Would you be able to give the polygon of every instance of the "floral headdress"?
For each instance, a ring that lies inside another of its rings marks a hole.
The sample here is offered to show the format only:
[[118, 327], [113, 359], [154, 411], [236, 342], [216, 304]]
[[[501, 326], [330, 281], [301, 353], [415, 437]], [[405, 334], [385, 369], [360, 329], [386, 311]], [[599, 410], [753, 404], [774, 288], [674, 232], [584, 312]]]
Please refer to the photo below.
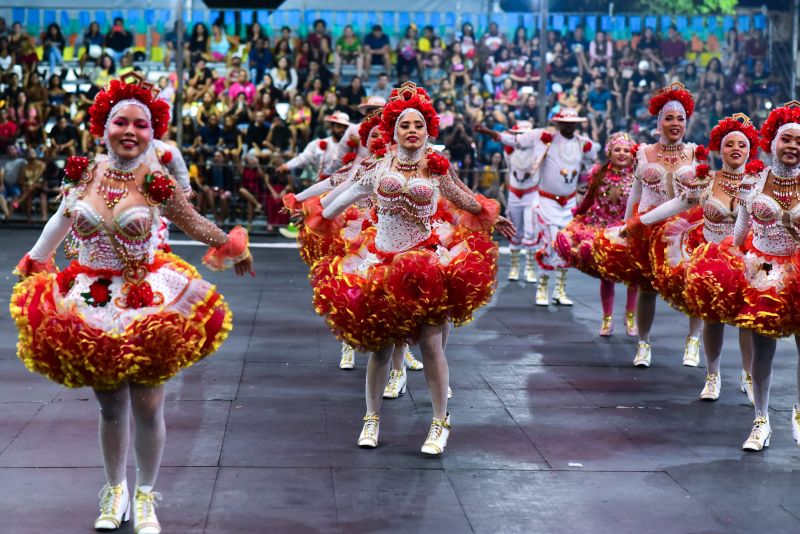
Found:
[[748, 116], [742, 113], [738, 113], [723, 119], [710, 131], [709, 146], [709, 150], [719, 152], [727, 136], [737, 132], [745, 136], [749, 144], [749, 159], [753, 159], [757, 156], [759, 143], [759, 133], [752, 124]]
[[361, 145], [368, 148], [368, 141], [370, 133], [376, 126], [380, 127], [382, 122], [382, 112], [380, 108], [368, 114], [364, 120], [361, 123], [358, 131]]
[[411, 82], [405, 82], [401, 87], [393, 89], [382, 114], [382, 128], [384, 135], [384, 139], [387, 144], [393, 142], [397, 123], [401, 117], [408, 111], [415, 110], [421, 114], [426, 124], [427, 133], [431, 137], [437, 137], [439, 133], [439, 119], [430, 97], [424, 89]]
[[607, 157], [610, 156], [613, 147], [619, 144], [623, 144], [628, 145], [633, 150], [634, 142], [630, 135], [625, 132], [617, 132], [610, 135], [605, 144], [604, 151]]
[[796, 101], [792, 101], [772, 110], [761, 129], [761, 146], [764, 151], [773, 153], [773, 146], [774, 142], [782, 132], [788, 129], [800, 129], [800, 102]]
[[[681, 109], [685, 112], [686, 120], [692, 116], [694, 109], [694, 99], [691, 93], [685, 89], [685, 86], [679, 82], [675, 82], [668, 86], [657, 91], [649, 101], [649, 111], [651, 115], [658, 116], [665, 110]], [[668, 106], [666, 106], [671, 103], [675, 103]]]
[[147, 82], [141, 74], [134, 72], [129, 72], [117, 79], [111, 80], [108, 85], [95, 96], [94, 102], [89, 109], [91, 133], [98, 137], [104, 137], [110, 119], [118, 110], [127, 105], [135, 105], [143, 109], [151, 123], [153, 130], [154, 137], [159, 139], [167, 132], [170, 118], [170, 106], [168, 102], [158, 97], [160, 91], [154, 84]]

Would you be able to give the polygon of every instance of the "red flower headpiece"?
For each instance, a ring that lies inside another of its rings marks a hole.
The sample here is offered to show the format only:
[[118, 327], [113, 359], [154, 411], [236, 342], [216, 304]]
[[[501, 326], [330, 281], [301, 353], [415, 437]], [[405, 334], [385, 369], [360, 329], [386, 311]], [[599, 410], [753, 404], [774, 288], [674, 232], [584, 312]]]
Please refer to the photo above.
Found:
[[402, 112], [407, 109], [415, 109], [422, 115], [426, 123], [428, 136], [437, 137], [439, 133], [439, 118], [429, 96], [425, 90], [412, 82], [406, 82], [399, 88], [393, 89], [387, 103], [383, 109], [382, 118], [382, 127], [384, 138], [388, 144], [393, 142], [395, 123]]
[[360, 139], [361, 145], [368, 148], [368, 141], [371, 130], [376, 126], [380, 126], [382, 118], [382, 111], [379, 109], [367, 115], [361, 123], [358, 131]]
[[651, 115], [656, 116], [659, 114], [664, 105], [671, 101], [679, 101], [687, 113], [687, 119], [692, 116], [694, 109], [694, 100], [692, 95], [680, 82], [675, 82], [669, 86], [661, 89], [656, 92], [650, 100], [649, 105], [649, 111]]
[[741, 113], [737, 113], [720, 121], [710, 132], [709, 145], [709, 150], [719, 152], [721, 149], [721, 144], [724, 137], [733, 132], [741, 132], [747, 139], [750, 145], [750, 149], [748, 159], [754, 159], [758, 153], [759, 141], [759, 134], [755, 127], [752, 125], [748, 116]]
[[139, 101], [149, 109], [155, 138], [160, 139], [167, 131], [170, 118], [170, 106], [168, 102], [158, 98], [159, 90], [154, 84], [145, 81], [143, 76], [135, 72], [125, 73], [120, 79], [111, 80], [107, 87], [97, 94], [92, 105], [89, 109], [90, 121], [90, 132], [97, 137], [103, 137], [108, 117], [113, 107], [118, 103], [125, 100], [135, 99]]
[[775, 108], [769, 115], [761, 129], [761, 148], [766, 152], [771, 152], [771, 145], [781, 126], [790, 123], [800, 123], [800, 102], [796, 101], [792, 101], [781, 107]]

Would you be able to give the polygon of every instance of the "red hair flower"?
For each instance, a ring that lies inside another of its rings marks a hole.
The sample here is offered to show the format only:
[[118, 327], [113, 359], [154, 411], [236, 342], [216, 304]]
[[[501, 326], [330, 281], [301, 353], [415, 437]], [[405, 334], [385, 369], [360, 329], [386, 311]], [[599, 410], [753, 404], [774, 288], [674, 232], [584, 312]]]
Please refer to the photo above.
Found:
[[587, 153], [591, 151], [592, 147], [593, 146], [591, 141], [587, 141], [586, 144], [585, 142], [582, 149], [584, 153]]
[[167, 150], [162, 153], [160, 159], [160, 163], [165, 166], [169, 164], [172, 161], [173, 157], [172, 152]]
[[154, 301], [154, 294], [151, 286], [148, 282], [144, 281], [130, 287], [127, 294], [125, 303], [128, 308], [133, 309], [137, 309], [151, 306]]
[[656, 116], [660, 113], [661, 109], [670, 101], [676, 101], [680, 102], [686, 112], [687, 119], [692, 116], [694, 109], [694, 100], [692, 94], [680, 83], [676, 82], [665, 88], [658, 90], [651, 99], [649, 103], [649, 111], [651, 115]]
[[170, 104], [165, 100], [158, 98], [159, 90], [152, 83], [146, 82], [141, 74], [134, 72], [128, 72], [119, 79], [111, 80], [106, 88], [100, 91], [95, 97], [93, 104], [89, 109], [91, 133], [97, 137], [104, 137], [106, 123], [112, 109], [116, 104], [125, 100], [137, 100], [146, 106], [150, 112], [152, 126], [155, 138], [160, 138], [167, 132], [170, 118]]
[[99, 278], [90, 285], [87, 292], [81, 294], [87, 304], [93, 307], [104, 307], [111, 299], [111, 293], [109, 287], [112, 283], [111, 280], [103, 278]]
[[789, 123], [800, 123], [800, 106], [793, 102], [772, 110], [761, 129], [761, 147], [764, 151], [769, 153], [772, 149], [771, 144], [777, 134], [778, 129], [783, 125]]
[[70, 183], [76, 183], [80, 181], [83, 173], [88, 167], [89, 163], [89, 159], [81, 156], [70, 156], [67, 160], [64, 172], [66, 181]]
[[448, 172], [450, 165], [449, 161], [442, 155], [435, 151], [433, 151], [427, 155], [427, 167], [431, 174], [442, 176]]
[[546, 131], [541, 134], [541, 141], [546, 144], [550, 144], [553, 140], [553, 135]]
[[708, 149], [702, 145], [698, 145], [695, 150], [694, 154], [696, 159], [699, 161], [706, 161], [709, 153]]
[[385, 156], [386, 152], [386, 147], [385, 142], [381, 139], [377, 139], [372, 142], [370, 148], [371, 152], [376, 156], [380, 158], [381, 157]]
[[709, 166], [706, 164], [701, 164], [696, 167], [696, 176], [699, 180], [699, 178], [704, 178], [708, 177], [710, 170]]
[[342, 165], [346, 165], [354, 161], [356, 157], [356, 156], [355, 152], [348, 152], [342, 159]]
[[413, 109], [420, 113], [426, 124], [427, 132], [430, 137], [439, 137], [439, 117], [427, 92], [412, 82], [405, 82], [401, 87], [393, 89], [381, 115], [381, 127], [384, 139], [387, 144], [392, 142], [396, 123], [402, 112], [408, 109]]
[[754, 159], [757, 155], [760, 141], [759, 137], [759, 133], [751, 123], [748, 116], [738, 113], [732, 116], [722, 119], [711, 131], [709, 135], [709, 150], [719, 152], [721, 148], [722, 141], [729, 133], [737, 131], [743, 134], [747, 139], [750, 145], [749, 155], [748, 159]]
[[511, 155], [514, 151], [515, 149], [512, 147], [507, 145], [505, 146], [504, 147], [504, 151], [507, 155]]
[[158, 205], [167, 201], [172, 195], [175, 189], [175, 184], [169, 177], [160, 172], [145, 175], [145, 192], [146, 200], [152, 205]]
[[764, 163], [759, 159], [754, 159], [747, 163], [745, 167], [746, 173], [751, 174], [758, 174], [762, 172], [765, 168]]
[[369, 114], [359, 125], [359, 136], [362, 147], [363, 146], [368, 148], [369, 136], [373, 128], [381, 125], [381, 110], [376, 110]]

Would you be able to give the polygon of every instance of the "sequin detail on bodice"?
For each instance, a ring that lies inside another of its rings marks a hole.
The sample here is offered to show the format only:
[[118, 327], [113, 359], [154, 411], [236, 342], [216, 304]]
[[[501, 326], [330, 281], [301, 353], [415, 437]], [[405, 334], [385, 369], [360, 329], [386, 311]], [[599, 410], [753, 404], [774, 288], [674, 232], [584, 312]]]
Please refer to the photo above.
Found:
[[732, 211], [720, 200], [716, 197], [710, 196], [703, 205], [703, 234], [706, 242], [719, 243], [727, 237], [733, 235], [737, 212], [736, 208]]
[[759, 191], [753, 196], [748, 204], [748, 210], [753, 222], [753, 246], [762, 253], [777, 256], [790, 256], [798, 249], [798, 243], [791, 234], [789, 229], [784, 226], [784, 213], [788, 214], [789, 223], [794, 231], [800, 226], [800, 204], [785, 212], [775, 199]]
[[595, 193], [594, 203], [587, 211], [584, 217], [585, 223], [595, 226], [615, 226], [621, 224], [625, 217], [626, 206], [633, 182], [633, 172], [627, 172], [620, 174], [609, 173], [604, 176]]
[[159, 240], [155, 234], [159, 224], [158, 217], [154, 216], [152, 208], [145, 206], [133, 206], [125, 209], [115, 216], [109, 228], [103, 218], [92, 205], [79, 199], [72, 210], [72, 235], [78, 245], [78, 261], [81, 265], [97, 269], [123, 270], [126, 266], [123, 256], [145, 264], [152, 263]]
[[378, 180], [375, 194], [378, 217], [376, 243], [381, 250], [394, 252], [407, 249], [428, 238], [431, 232], [430, 219], [436, 211], [439, 194], [436, 182], [432, 179], [417, 177], [408, 178], [397, 172], [389, 171]]
[[660, 164], [647, 162], [641, 171], [642, 193], [639, 211], [642, 212], [658, 206], [680, 194], [680, 184], [689, 182], [694, 178], [695, 172], [693, 165], [684, 165], [673, 171], [669, 171]]

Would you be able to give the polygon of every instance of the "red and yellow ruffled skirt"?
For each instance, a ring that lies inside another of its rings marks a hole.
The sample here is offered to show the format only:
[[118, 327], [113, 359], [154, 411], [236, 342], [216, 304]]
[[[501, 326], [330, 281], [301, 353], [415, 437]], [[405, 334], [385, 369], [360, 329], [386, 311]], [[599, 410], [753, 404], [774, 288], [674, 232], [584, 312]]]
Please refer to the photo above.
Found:
[[577, 216], [562, 230], [558, 232], [555, 241], [555, 247], [557, 252], [567, 263], [569, 267], [573, 267], [586, 274], [597, 278], [601, 276], [598, 270], [592, 251], [595, 237], [603, 229], [585, 223], [583, 216]]
[[422, 324], [436, 325], [450, 320], [457, 327], [470, 321], [475, 311], [491, 299], [496, 285], [498, 248], [489, 233], [469, 230], [440, 220], [428, 240], [407, 251], [396, 253], [383, 253], [375, 247], [376, 228], [372, 227], [360, 233], [357, 238], [349, 242], [344, 255], [324, 257], [314, 265], [310, 276], [314, 292], [314, 307], [336, 335], [359, 350], [367, 352], [379, 350], [395, 342], [416, 339]]
[[662, 224], [653, 229], [650, 239], [650, 263], [652, 274], [652, 286], [668, 304], [684, 313], [688, 312], [685, 296], [686, 272], [688, 264], [696, 250], [706, 242], [703, 233], [703, 213], [700, 205], [669, 219]]
[[782, 337], [800, 333], [800, 315], [795, 312], [800, 306], [800, 254], [789, 256], [773, 256], [762, 253], [752, 246], [752, 233], [743, 247], [744, 253], [732, 243], [732, 238], [728, 238], [719, 244], [707, 244], [699, 249], [687, 269], [686, 301], [691, 312], [709, 321], [723, 322], [751, 330], [770, 337]]
[[306, 224], [299, 225], [299, 229], [297, 239], [300, 255], [304, 262], [310, 267], [318, 260], [327, 255], [338, 255], [343, 253], [344, 244], [340, 231], [355, 225], [370, 226], [372, 223], [369, 210], [362, 210], [354, 206], [352, 206], [345, 211], [344, 216], [335, 219], [336, 230], [332, 232], [323, 234], [313, 233]]
[[190, 265], [175, 255], [158, 252], [152, 265], [141, 268], [136, 274], [92, 269], [74, 262], [59, 274], [42, 272], [29, 276], [14, 287], [9, 309], [19, 329], [18, 356], [29, 370], [43, 374], [52, 380], [69, 387], [87, 386], [100, 390], [115, 389], [127, 381], [149, 386], [162, 384], [180, 371], [214, 352], [226, 338], [232, 327], [232, 315], [222, 296]]
[[624, 237], [619, 234], [626, 227], [622, 225], [604, 229], [596, 234], [592, 247], [592, 255], [594, 263], [601, 278], [615, 282], [638, 288], [643, 291], [655, 291], [652, 285], [652, 273], [649, 256], [650, 238], [654, 228], [643, 225], [636, 226], [633, 231]]

